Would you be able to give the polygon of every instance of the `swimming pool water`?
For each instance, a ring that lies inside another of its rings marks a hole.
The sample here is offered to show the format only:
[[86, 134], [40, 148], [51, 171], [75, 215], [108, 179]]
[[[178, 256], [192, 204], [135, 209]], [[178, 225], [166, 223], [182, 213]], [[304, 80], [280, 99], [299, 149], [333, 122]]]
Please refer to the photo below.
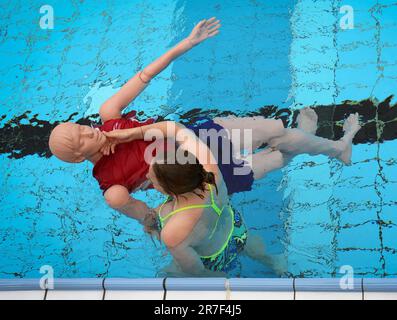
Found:
[[[3, 179], [0, 188], [1, 219], [0, 224], [0, 278], [39, 277], [40, 266], [51, 265], [57, 277], [155, 277], [158, 270], [171, 260], [164, 248], [156, 248], [137, 223], [108, 208], [91, 173], [91, 164], [70, 165], [49, 156], [44, 143], [53, 122], [94, 117], [101, 103], [135, 73], [182, 39], [200, 19], [216, 16], [221, 19], [222, 27], [220, 34], [181, 57], [160, 74], [129, 108], [144, 112], [146, 116], [159, 115], [168, 119], [183, 120], [195, 109], [214, 114], [231, 111], [238, 115], [247, 115], [267, 107], [290, 112], [311, 105], [321, 114], [319, 132], [328, 137], [337, 137], [331, 123], [336, 115], [358, 110], [371, 115], [353, 150], [353, 166], [345, 167], [325, 157], [299, 156], [289, 165], [255, 184], [253, 191], [234, 195], [232, 201], [244, 216], [251, 231], [262, 236], [270, 253], [286, 252], [289, 276], [318, 277], [338, 277], [340, 266], [351, 265], [358, 277], [392, 277], [397, 275], [396, 156], [397, 116], [395, 99], [385, 100], [397, 91], [397, 1], [350, 0], [348, 4], [354, 9], [354, 30], [341, 30], [339, 8], [348, 3], [337, 0], [227, 1], [158, 0], [150, 1], [20, 1], [11, 2], [0, 0], [0, 54], [0, 134], [1, 143], [0, 166]], [[246, 258], [241, 258], [240, 267], [230, 276], [251, 277], [273, 277], [272, 271]], [[46, 3], [55, 9], [55, 26], [54, 30], [41, 30], [39, 8]], [[154, 192], [141, 192], [138, 196], [153, 205], [163, 200]], [[292, 117], [287, 115], [286, 122], [291, 125]]]

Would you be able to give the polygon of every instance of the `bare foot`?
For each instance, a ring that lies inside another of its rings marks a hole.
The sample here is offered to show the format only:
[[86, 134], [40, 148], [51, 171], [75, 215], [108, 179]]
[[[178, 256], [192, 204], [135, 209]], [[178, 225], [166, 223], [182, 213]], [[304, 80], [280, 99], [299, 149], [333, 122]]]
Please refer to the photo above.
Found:
[[339, 140], [342, 144], [342, 152], [337, 158], [347, 165], [351, 165], [352, 145], [352, 141], [357, 132], [359, 131], [361, 127], [359, 123], [359, 117], [358, 113], [354, 113], [356, 114], [351, 114], [345, 121], [343, 126], [344, 136]]
[[306, 132], [312, 134], [316, 135], [315, 134], [317, 130], [318, 117], [316, 113], [313, 109], [307, 107], [302, 109], [301, 109], [297, 118], [298, 128]]

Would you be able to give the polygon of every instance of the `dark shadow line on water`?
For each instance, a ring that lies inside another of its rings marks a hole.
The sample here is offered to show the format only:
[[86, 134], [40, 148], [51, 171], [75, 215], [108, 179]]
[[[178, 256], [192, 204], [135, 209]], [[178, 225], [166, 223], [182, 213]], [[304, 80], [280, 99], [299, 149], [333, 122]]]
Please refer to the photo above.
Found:
[[[337, 140], [343, 136], [343, 122], [349, 114], [358, 112], [363, 126], [354, 139], [353, 144], [377, 143], [397, 139], [397, 104], [391, 105], [392, 95], [379, 103], [370, 99], [359, 101], [348, 101], [335, 105], [320, 105], [312, 107], [318, 115], [318, 126], [317, 135], [328, 139]], [[73, 113], [63, 121], [51, 122], [39, 119], [37, 114], [32, 115], [30, 110], [23, 114], [12, 118], [0, 128], [0, 154], [8, 154], [8, 158], [19, 159], [29, 155], [36, 155], [47, 158], [52, 156], [48, 146], [48, 140], [51, 130], [61, 122], [73, 121], [83, 125], [100, 124], [99, 115], [76, 119], [77, 113]], [[208, 110], [197, 108], [181, 113], [177, 111], [159, 115], [157, 121], [167, 120], [169, 115], [177, 116], [182, 124], [192, 124], [202, 118], [211, 118], [231, 115], [240, 116], [262, 116], [266, 118], [272, 118], [281, 119], [286, 127], [296, 127], [296, 121], [299, 111], [286, 108], [280, 109], [275, 105], [261, 107], [254, 111], [243, 113], [237, 113], [230, 111], [220, 111], [216, 108]], [[137, 114], [137, 119], [145, 119], [143, 112]], [[0, 117], [0, 121], [6, 118], [5, 114]]]

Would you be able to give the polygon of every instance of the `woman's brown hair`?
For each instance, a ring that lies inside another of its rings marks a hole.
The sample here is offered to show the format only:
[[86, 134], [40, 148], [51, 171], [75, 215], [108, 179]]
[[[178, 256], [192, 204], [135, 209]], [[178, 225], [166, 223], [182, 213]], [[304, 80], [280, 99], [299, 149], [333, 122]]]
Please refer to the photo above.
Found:
[[206, 189], [206, 184], [210, 184], [214, 185], [217, 193], [218, 191], [216, 184], [215, 175], [211, 172], [207, 172], [194, 155], [185, 150], [184, 153], [184, 159], [183, 164], [179, 162], [175, 152], [168, 151], [164, 151], [161, 161], [155, 161], [153, 164], [153, 170], [160, 185], [167, 194], [177, 196], [189, 192], [193, 192], [202, 199], [204, 196], [193, 191], [199, 189], [204, 192]]

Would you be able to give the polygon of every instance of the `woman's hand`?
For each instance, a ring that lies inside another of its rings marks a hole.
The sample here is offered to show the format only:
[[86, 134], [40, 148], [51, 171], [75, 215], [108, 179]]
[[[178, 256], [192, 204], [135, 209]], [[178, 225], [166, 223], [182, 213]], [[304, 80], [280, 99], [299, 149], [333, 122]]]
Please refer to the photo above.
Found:
[[214, 20], [217, 18], [213, 17], [211, 19], [207, 20], [205, 19], [201, 21], [196, 25], [187, 39], [191, 42], [193, 46], [194, 46], [202, 42], [206, 39], [214, 36], [219, 33], [219, 29], [221, 25], [220, 23], [219, 25], [220, 20]]
[[141, 127], [136, 127], [136, 128], [117, 130], [115, 130], [107, 132], [103, 132], [103, 133], [106, 137], [107, 140], [105, 144], [101, 147], [100, 152], [104, 155], [108, 155], [115, 152], [115, 147], [119, 144], [128, 142], [139, 139], [142, 139], [142, 131]]
[[143, 222], [144, 227], [144, 231], [150, 235], [151, 237], [155, 236], [155, 237], [161, 244], [161, 240], [160, 231], [157, 225], [157, 217], [156, 219], [157, 214], [155, 210], [151, 209], [146, 215]]

